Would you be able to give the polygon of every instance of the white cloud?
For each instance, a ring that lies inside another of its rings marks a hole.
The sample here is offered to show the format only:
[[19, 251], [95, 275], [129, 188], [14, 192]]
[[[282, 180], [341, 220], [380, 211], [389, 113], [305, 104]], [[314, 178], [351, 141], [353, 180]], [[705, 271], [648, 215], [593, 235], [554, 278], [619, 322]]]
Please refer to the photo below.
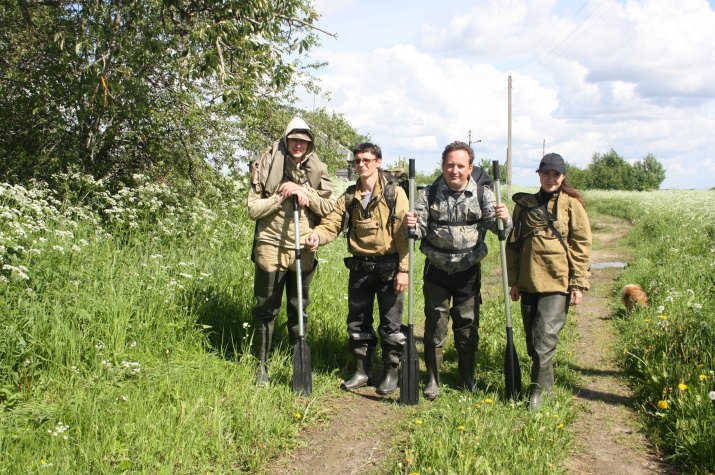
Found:
[[[715, 30], [715, 13], [705, 0], [661, 0], [586, 2], [574, 6], [568, 2], [548, 0], [491, 0], [460, 9], [451, 4], [436, 11], [433, 2], [387, 2], [398, 9], [380, 12], [381, 22], [401, 25], [385, 37], [403, 36], [402, 9], [411, 7], [409, 16], [416, 19], [413, 38], [365, 49], [356, 44], [329, 43], [314, 55], [329, 61], [331, 66], [320, 74], [324, 87], [332, 93], [332, 103], [324, 104], [344, 114], [350, 123], [382, 145], [387, 161], [396, 155], [417, 157], [419, 169], [433, 170], [445, 145], [455, 139], [466, 140], [469, 131], [482, 142], [476, 147], [476, 156], [504, 160], [507, 141], [507, 75], [513, 76], [512, 106], [514, 177], [536, 185], [534, 171], [542, 152], [542, 141], [546, 139], [546, 151], [559, 151], [570, 163], [586, 167], [594, 152], [605, 153], [612, 147], [627, 160], [642, 159], [649, 151], [665, 164], [669, 176], [664, 185], [683, 187], [694, 180], [700, 188], [715, 184], [715, 164], [715, 51], [711, 32]], [[346, 14], [359, 26], [359, 36], [377, 43], [384, 31], [370, 29], [368, 6], [347, 0], [339, 2], [341, 19]], [[690, 177], [695, 162], [701, 172]]]

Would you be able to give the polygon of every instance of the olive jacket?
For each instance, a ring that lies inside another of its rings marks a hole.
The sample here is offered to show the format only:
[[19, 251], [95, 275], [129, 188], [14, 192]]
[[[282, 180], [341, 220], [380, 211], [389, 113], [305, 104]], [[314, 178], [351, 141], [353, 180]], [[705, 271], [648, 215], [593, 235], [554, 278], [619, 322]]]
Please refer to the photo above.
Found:
[[586, 291], [589, 287], [588, 280], [592, 242], [590, 225], [585, 208], [579, 201], [565, 193], [555, 192], [547, 204], [548, 214], [553, 223], [553, 228], [562, 236], [560, 240], [549, 225], [540, 205], [538, 194], [517, 193], [512, 197], [515, 204], [513, 215], [514, 227], [508, 236], [506, 254], [509, 286], [516, 286], [520, 291], [532, 293], [546, 293], [553, 292], [568, 293], [574, 290]]
[[367, 257], [380, 257], [396, 253], [399, 261], [398, 268], [399, 272], [407, 272], [409, 268], [409, 241], [406, 235], [401, 232], [402, 220], [409, 207], [407, 195], [400, 186], [395, 186], [395, 205], [394, 214], [390, 217], [390, 208], [384, 196], [385, 180], [381, 177], [376, 183], [366, 211], [362, 206], [358, 182], [351, 203], [346, 203], [347, 193], [343, 194], [338, 200], [333, 210], [313, 231], [319, 236], [321, 246], [335, 239], [342, 230], [343, 217], [348, 211], [348, 207], [352, 207], [351, 222], [349, 226], [348, 241], [348, 250], [352, 255]]

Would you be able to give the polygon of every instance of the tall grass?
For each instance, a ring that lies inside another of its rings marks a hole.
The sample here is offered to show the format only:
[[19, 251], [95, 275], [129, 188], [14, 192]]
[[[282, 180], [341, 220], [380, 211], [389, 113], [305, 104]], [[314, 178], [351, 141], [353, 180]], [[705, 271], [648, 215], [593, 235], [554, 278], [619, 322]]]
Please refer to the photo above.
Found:
[[[619, 287], [629, 283], [639, 283], [650, 296], [650, 306], [629, 314], [621, 307], [618, 325], [621, 333], [619, 349], [620, 361], [631, 377], [644, 423], [655, 442], [688, 470], [697, 473], [711, 473], [715, 467], [715, 244], [715, 191], [672, 191], [642, 192], [592, 192], [588, 194], [589, 202], [601, 212], [632, 220], [634, 228], [627, 237], [627, 244], [635, 249], [635, 258], [621, 274]], [[614, 300], [618, 289], [614, 289]]]

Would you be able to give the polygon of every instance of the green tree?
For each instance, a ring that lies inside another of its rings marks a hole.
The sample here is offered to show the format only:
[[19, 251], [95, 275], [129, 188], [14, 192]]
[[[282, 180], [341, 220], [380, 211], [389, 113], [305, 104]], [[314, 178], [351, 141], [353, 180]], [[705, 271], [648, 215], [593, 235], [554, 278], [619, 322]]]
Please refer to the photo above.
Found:
[[590, 182], [590, 188], [607, 190], [611, 189], [622, 190], [629, 190], [633, 189], [633, 171], [630, 165], [611, 148], [607, 154], [601, 154], [594, 152], [591, 162], [588, 167]]
[[590, 176], [588, 171], [577, 167], [566, 162], [565, 165], [566, 171], [566, 175], [565, 179], [568, 184], [577, 189], [585, 190], [591, 188], [591, 181]]
[[202, 173], [208, 160], [215, 168], [233, 167], [250, 140], [246, 132], [257, 120], [264, 120], [282, 104], [290, 104], [293, 90], [299, 82], [314, 87], [306, 71], [319, 65], [303, 65], [304, 55], [318, 42], [313, 24], [317, 16], [308, 0], [284, 0], [269, 2], [248, 2], [244, 0], [162, 0], [52, 1], [0, 0], [0, 149], [0, 178], [18, 180], [41, 177], [72, 166], [99, 176], [110, 174], [128, 175], [136, 171], [178, 172], [194, 178]]
[[652, 153], [648, 153], [642, 161], [636, 161], [633, 165], [633, 170], [635, 189], [643, 191], [659, 189], [666, 176], [666, 172], [663, 166], [655, 157]]

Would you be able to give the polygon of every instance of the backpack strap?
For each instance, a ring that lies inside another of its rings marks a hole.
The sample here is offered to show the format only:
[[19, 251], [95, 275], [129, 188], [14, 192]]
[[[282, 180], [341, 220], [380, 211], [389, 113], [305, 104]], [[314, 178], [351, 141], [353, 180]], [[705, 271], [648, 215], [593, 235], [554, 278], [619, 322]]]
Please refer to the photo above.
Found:
[[[552, 231], [559, 241], [568, 255], [568, 247], [561, 236], [561, 235], [556, 229], [551, 218], [547, 208], [549, 202], [542, 203], [541, 200], [540, 193], [537, 193], [537, 200], [539, 205], [533, 208], [532, 209], [543, 217], [546, 221], [548, 226]], [[558, 201], [560, 194], [556, 198], [555, 206], [558, 207]]]

